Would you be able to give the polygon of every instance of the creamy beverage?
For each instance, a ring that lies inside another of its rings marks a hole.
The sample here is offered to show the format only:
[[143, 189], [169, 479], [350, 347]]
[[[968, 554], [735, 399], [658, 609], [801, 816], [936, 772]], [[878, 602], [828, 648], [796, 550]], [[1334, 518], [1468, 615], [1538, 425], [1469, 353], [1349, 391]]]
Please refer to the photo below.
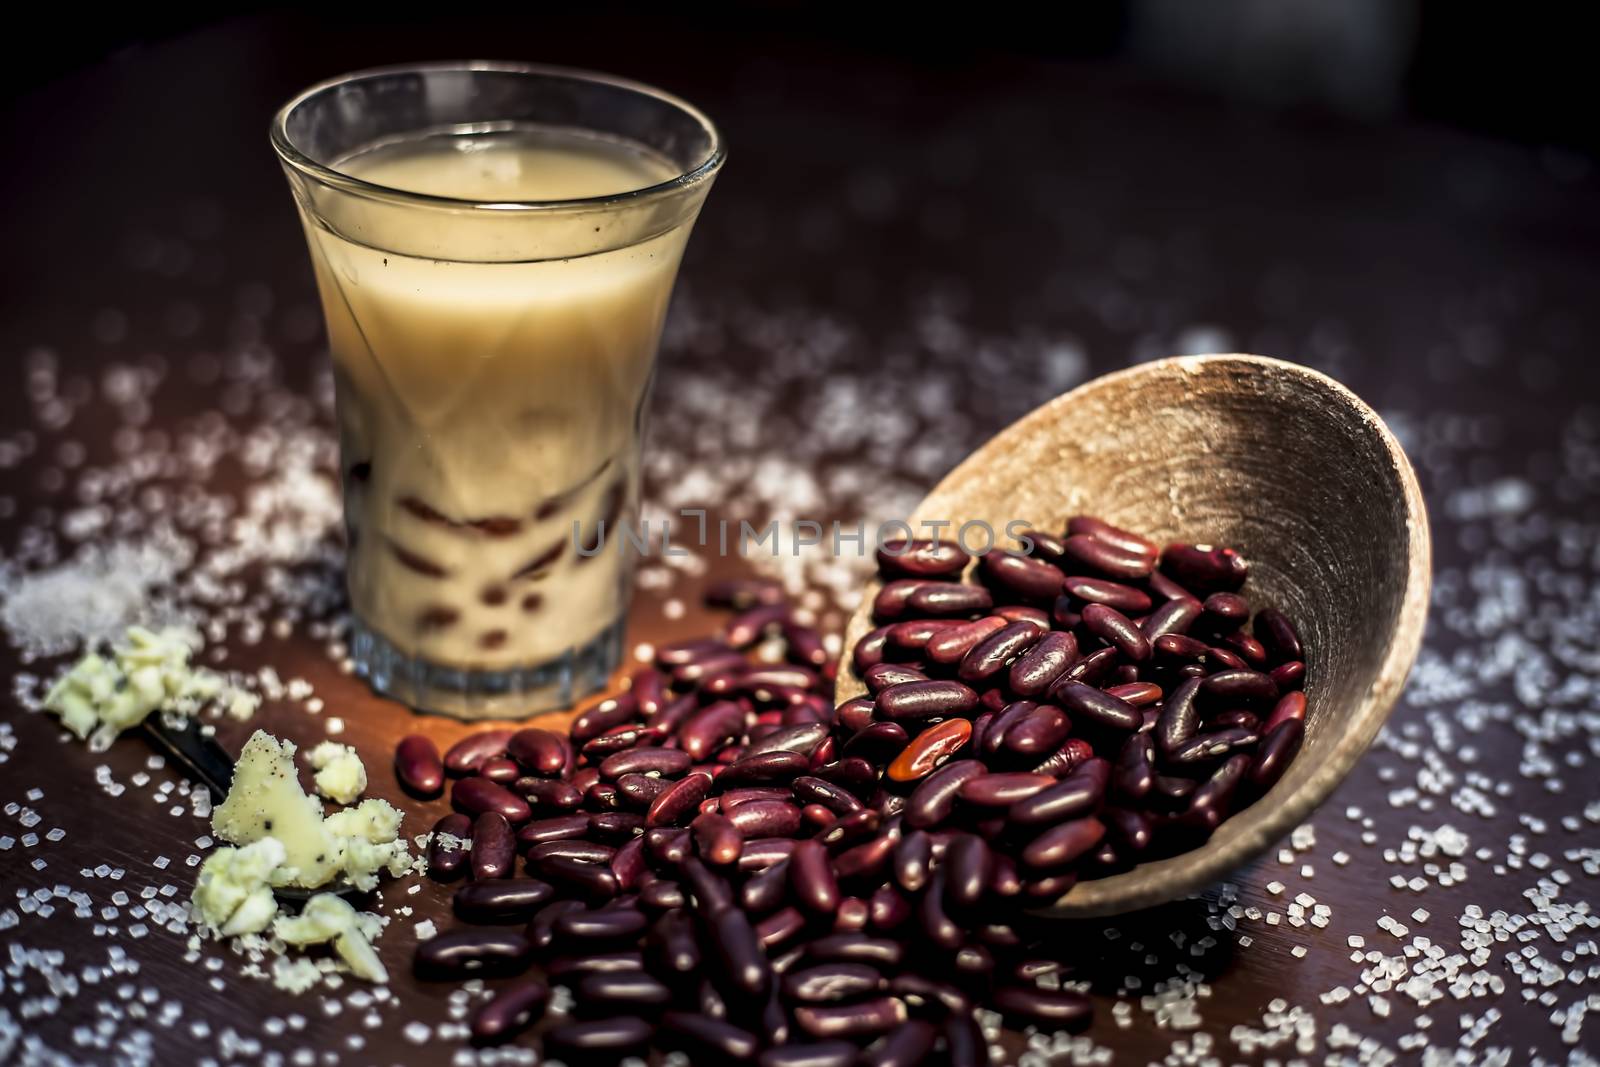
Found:
[[[414, 255], [454, 220], [421, 213], [383, 220], [381, 242], [363, 243], [358, 212], [337, 234], [314, 223], [307, 227], [336, 371], [353, 608], [364, 622], [400, 651], [438, 665], [490, 670], [543, 663], [591, 640], [621, 615], [628, 585], [626, 554], [617, 550], [615, 528], [636, 512], [641, 422], [659, 333], [689, 227], [681, 224], [635, 244], [574, 258], [506, 260], [502, 229], [464, 234], [454, 226], [450, 260]], [[441, 136], [392, 144], [340, 161], [338, 169], [372, 184], [432, 196], [484, 202], [575, 200], [647, 188], [678, 173], [670, 164], [630, 146], [570, 132], [523, 130], [487, 136]], [[598, 521], [605, 520], [607, 547], [599, 555], [585, 555], [596, 543]]]

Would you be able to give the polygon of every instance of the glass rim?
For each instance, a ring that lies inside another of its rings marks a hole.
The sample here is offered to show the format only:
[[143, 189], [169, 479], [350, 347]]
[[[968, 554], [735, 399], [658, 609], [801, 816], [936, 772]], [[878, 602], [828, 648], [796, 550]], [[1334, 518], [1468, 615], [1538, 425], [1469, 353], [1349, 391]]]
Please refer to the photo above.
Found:
[[[659, 198], [694, 187], [711, 178], [727, 157], [721, 134], [705, 113], [681, 98], [644, 83], [596, 71], [545, 64], [479, 60], [386, 65], [348, 72], [314, 84], [297, 94], [279, 109], [272, 120], [270, 140], [281, 161], [303, 174], [336, 189], [377, 200], [457, 211], [535, 212], [589, 210]], [[313, 159], [294, 144], [286, 130], [290, 115], [313, 97], [344, 85], [383, 75], [433, 72], [471, 73], [482, 72], [545, 76], [613, 87], [647, 96], [685, 113], [702, 127], [711, 141], [709, 155], [694, 167], [651, 185], [596, 197], [521, 201], [480, 200], [419, 193], [365, 180]]]

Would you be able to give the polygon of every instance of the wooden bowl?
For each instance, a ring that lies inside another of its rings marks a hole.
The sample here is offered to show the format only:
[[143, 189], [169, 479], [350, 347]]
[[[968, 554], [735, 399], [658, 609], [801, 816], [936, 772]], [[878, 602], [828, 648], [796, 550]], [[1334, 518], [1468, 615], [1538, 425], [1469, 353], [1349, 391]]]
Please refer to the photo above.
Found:
[[[1373, 740], [1396, 700], [1421, 643], [1430, 585], [1430, 540], [1424, 505], [1412, 468], [1393, 435], [1374, 411], [1338, 382], [1297, 364], [1245, 354], [1164, 359], [1101, 377], [1038, 408], [990, 440], [946, 476], [915, 510], [912, 526], [925, 520], [986, 521], [1000, 536], [1013, 518], [1058, 532], [1071, 514], [1091, 513], [1156, 540], [1227, 544], [1251, 562], [1245, 592], [1255, 606], [1275, 605], [1296, 621], [1307, 650], [1307, 734], [1300, 756], [1268, 795], [1226, 821], [1202, 848], [1103, 879], [1081, 882], [1045, 912], [1066, 917], [1109, 915], [1152, 906], [1199, 890], [1263, 852], [1304, 820], [1334, 790]], [[871, 624], [872, 586], [846, 631], [846, 655]], [[843, 669], [836, 688], [839, 702], [864, 692], [852, 669]], [[983, 535], [974, 527], [967, 542], [978, 548]]]

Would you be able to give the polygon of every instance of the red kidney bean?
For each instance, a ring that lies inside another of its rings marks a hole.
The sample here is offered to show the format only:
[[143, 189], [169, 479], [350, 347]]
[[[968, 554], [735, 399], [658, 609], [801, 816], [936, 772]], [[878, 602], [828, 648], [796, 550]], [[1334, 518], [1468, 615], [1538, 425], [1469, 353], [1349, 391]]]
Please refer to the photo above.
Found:
[[476, 816], [488, 811], [498, 812], [512, 823], [519, 824], [531, 820], [531, 809], [523, 799], [502, 786], [482, 778], [474, 777], [458, 780], [451, 789], [452, 806], [465, 813]]
[[1037, 643], [1043, 631], [1030, 622], [1013, 622], [1000, 629], [972, 648], [962, 659], [958, 668], [959, 678], [970, 683], [984, 681], [1006, 669], [1010, 663]]
[[970, 560], [970, 556], [959, 543], [941, 540], [915, 540], [897, 539], [882, 543], [877, 551], [878, 566], [884, 575], [920, 578], [932, 578], [958, 575]]
[[1140, 615], [1148, 612], [1153, 604], [1148, 594], [1134, 587], [1104, 579], [1085, 576], [1067, 576], [1064, 580], [1065, 593], [1079, 600], [1108, 606], [1127, 615]]
[[519, 828], [517, 832], [517, 841], [520, 848], [526, 849], [546, 841], [579, 839], [589, 831], [589, 814], [576, 813], [533, 821]]
[[989, 591], [983, 587], [949, 582], [928, 582], [911, 591], [906, 601], [906, 609], [924, 614], [943, 617], [956, 616], [971, 616], [989, 611], [993, 606], [993, 598]]
[[814, 767], [815, 775], [850, 791], [858, 797], [864, 796], [877, 781], [877, 771], [864, 759], [852, 756], [845, 756], [833, 763]]
[[921, 780], [968, 744], [972, 733], [972, 723], [964, 719], [947, 719], [924, 730], [906, 746], [890, 764], [885, 773], [892, 781], [909, 782]]
[[545, 880], [580, 892], [594, 899], [608, 899], [620, 893], [620, 886], [615, 875], [604, 862], [587, 862], [569, 857], [557, 855], [542, 859], [535, 868]]
[[684, 751], [695, 761], [702, 761], [737, 739], [744, 729], [745, 709], [740, 704], [730, 701], [719, 701], [708, 706], [690, 717], [678, 730], [677, 738]]
[[463, 930], [443, 933], [418, 944], [413, 959], [413, 968], [418, 978], [431, 979], [459, 978], [521, 972], [531, 960], [532, 945], [522, 932], [506, 930]]
[[641, 667], [630, 676], [629, 692], [633, 697], [639, 713], [647, 721], [655, 718], [670, 699], [667, 689], [667, 677], [662, 672], [651, 667]]
[[1284, 694], [1275, 704], [1272, 711], [1268, 717], [1264, 728], [1265, 732], [1270, 733], [1286, 721], [1295, 720], [1304, 722], [1307, 706], [1307, 698], [1303, 692], [1295, 691]]
[[958, 582], [932, 582], [922, 579], [896, 579], [884, 583], [874, 598], [873, 613], [875, 620], [882, 622], [897, 620], [905, 616], [909, 609], [909, 600], [912, 594], [927, 585], [936, 584], [954, 587], [960, 587]]
[[1189, 799], [1189, 806], [1180, 818], [1187, 827], [1210, 833], [1229, 815], [1232, 799], [1244, 778], [1252, 758], [1246, 754], [1238, 754], [1229, 758], [1207, 779], [1199, 785]]
[[488, 1045], [497, 1044], [510, 1040], [542, 1016], [549, 1000], [549, 987], [537, 979], [524, 979], [496, 991], [491, 999], [477, 1010], [469, 1026], [475, 1043]]
[[946, 680], [908, 682], [890, 687], [877, 695], [876, 708], [879, 715], [891, 720], [920, 719], [958, 715], [969, 712], [977, 705], [977, 694], [972, 688], [959, 682]]
[[945, 1060], [949, 1067], [987, 1067], [989, 1062], [987, 1041], [975, 1020], [969, 1015], [948, 1015], [943, 1022], [942, 1031], [945, 1047]]
[[723, 974], [739, 993], [753, 1000], [764, 999], [772, 989], [773, 973], [749, 918], [741, 911], [728, 906], [708, 919], [709, 939]]
[[1204, 612], [1201, 602], [1191, 597], [1181, 597], [1166, 601], [1149, 614], [1139, 626], [1140, 632], [1152, 643], [1165, 635], [1185, 635]]
[[1039, 903], [1048, 903], [1057, 901], [1077, 883], [1077, 876], [1075, 872], [1068, 872], [1034, 879], [1024, 883], [1021, 896], [1027, 901]]
[[692, 918], [687, 910], [675, 910], [662, 915], [653, 925], [646, 939], [647, 948], [652, 959], [662, 969], [672, 974], [687, 975], [699, 972], [701, 965], [701, 950], [694, 934]]
[[1074, 570], [1080, 567], [1094, 575], [1118, 581], [1137, 580], [1149, 576], [1154, 566], [1154, 559], [1149, 553], [1134, 552], [1087, 534], [1073, 534], [1063, 541], [1062, 567]]
[[737, 807], [727, 815], [735, 827], [747, 837], [791, 836], [800, 830], [801, 822], [799, 806], [784, 800], [754, 800]]
[[506, 744], [507, 753], [533, 775], [544, 777], [558, 777], [572, 756], [565, 738], [549, 730], [529, 727], [518, 731], [509, 738]]
[[985, 775], [968, 780], [960, 789], [960, 797], [963, 802], [987, 808], [1006, 808], [1056, 783], [1050, 776], [1023, 772], [1009, 772]]
[[858, 673], [877, 663], [884, 662], [890, 627], [880, 626], [864, 635], [858, 640], [852, 651], [852, 663]]
[[443, 758], [444, 770], [455, 777], [473, 773], [486, 759], [504, 754], [506, 744], [513, 730], [496, 729], [476, 732], [459, 740], [448, 749]]
[[932, 637], [927, 641], [923, 650], [930, 662], [948, 665], [957, 664], [977, 645], [1010, 624], [1004, 616], [990, 615], [973, 621], [954, 623]]
[[431, 833], [428, 856], [428, 873], [437, 881], [450, 881], [465, 871], [468, 851], [459, 844], [447, 843], [446, 838], [454, 838], [458, 843], [470, 840], [472, 822], [465, 814], [452, 813], [444, 816], [435, 823]]
[[1002, 740], [1002, 745], [1006, 750], [1019, 756], [1037, 758], [1054, 751], [1064, 742], [1071, 728], [1071, 723], [1066, 714], [1058, 708], [1048, 705], [1041, 705], [1019, 717], [1006, 728]]
[[1267, 674], [1251, 670], [1229, 670], [1210, 675], [1203, 682], [1203, 691], [1208, 698], [1229, 704], [1242, 704], [1248, 706], [1271, 706], [1279, 697], [1277, 686]]
[[1038, 827], [1096, 814], [1103, 802], [1112, 768], [1105, 759], [1092, 758], [1060, 781], [1012, 805], [1007, 812], [1007, 820], [1015, 826]]
[[1057, 685], [1070, 681], [1078, 681], [1089, 685], [1098, 682], [1113, 666], [1118, 656], [1117, 650], [1110, 647], [1096, 650], [1082, 657], [1064, 672], [1057, 681]]
[[697, 816], [690, 824], [690, 831], [695, 843], [697, 852], [703, 861], [714, 866], [727, 866], [737, 863], [743, 847], [743, 835], [733, 821], [725, 815], [706, 813]]
[[753, 756], [743, 756], [727, 766], [716, 778], [715, 783], [719, 788], [747, 783], [777, 783], [803, 775], [809, 768], [809, 758], [801, 753], [782, 750], [761, 753]]
[[591, 814], [589, 821], [589, 831], [592, 836], [607, 841], [625, 842], [642, 835], [644, 828], [644, 821], [642, 816], [632, 812], [615, 811]]
[[[1040, 706], [1038, 702], [1029, 700], [1020, 700], [1008, 704], [985, 725], [981, 738], [973, 746], [975, 753], [987, 757], [993, 756], [1001, 751], [1005, 735], [1012, 725], [1019, 721]], [[975, 723], [975, 735], [977, 730]]]
[[1268, 659], [1265, 648], [1258, 640], [1240, 631], [1236, 631], [1223, 636], [1223, 643], [1237, 654], [1249, 668], [1263, 670], [1267, 667]]
[[1136, 681], [1107, 687], [1104, 691], [1111, 695], [1123, 700], [1137, 708], [1147, 708], [1160, 702], [1163, 696], [1162, 687], [1151, 682]]
[[875, 714], [875, 706], [871, 698], [860, 697], [849, 700], [837, 707], [836, 711], [837, 722], [847, 731], [858, 732], [872, 722]]
[[906, 665], [885, 662], [871, 667], [863, 674], [862, 678], [869, 691], [876, 694], [891, 686], [905, 682], [928, 680], [928, 676], [921, 671]]
[[902, 946], [898, 941], [869, 937], [858, 933], [825, 935], [810, 942], [806, 949], [806, 958], [819, 963], [834, 962], [858, 962], [871, 964], [881, 969], [899, 967], [902, 957]]
[[1266, 792], [1278, 781], [1298, 753], [1304, 738], [1304, 724], [1302, 720], [1288, 718], [1265, 734], [1260, 747], [1249, 766], [1247, 776], [1252, 787], [1259, 792]]
[[794, 1043], [768, 1048], [758, 1058], [758, 1067], [853, 1067], [859, 1052], [858, 1046], [848, 1041], [835, 1040], [810, 1043]]
[[882, 992], [887, 986], [884, 976], [874, 967], [863, 963], [835, 962], [814, 965], [791, 973], [782, 980], [781, 989], [786, 999], [803, 1004], [825, 1004], [846, 1001]]
[[1062, 592], [1065, 576], [1059, 568], [1044, 560], [1002, 550], [996, 550], [983, 555], [978, 568], [986, 582], [1003, 589], [1012, 595], [1026, 601], [1050, 603]]
[[1083, 625], [1093, 634], [1118, 650], [1124, 657], [1137, 663], [1149, 659], [1151, 652], [1150, 639], [1122, 613], [1103, 604], [1091, 603], [1082, 610]]
[[1000, 605], [993, 609], [993, 616], [1003, 618], [1011, 622], [1026, 622], [1032, 624], [1042, 635], [1051, 629], [1051, 618], [1049, 613], [1038, 607], [1011, 604], [1009, 605]]
[[738, 679], [741, 690], [756, 699], [771, 702], [771, 698], [765, 694], [777, 693], [786, 690], [806, 691], [818, 685], [820, 680], [819, 675], [808, 668], [796, 665], [773, 665], [754, 668], [741, 674]]
[[624, 802], [624, 798], [615, 783], [597, 782], [585, 790], [584, 799], [587, 807], [597, 812], [614, 812], [622, 809]]
[[583, 975], [574, 991], [578, 1002], [585, 1010], [603, 1009], [600, 1013], [627, 1011], [650, 1014], [666, 1006], [672, 999], [671, 990], [661, 981], [642, 970], [623, 970], [610, 972], [595, 972]]
[[1165, 665], [1171, 662], [1188, 663], [1202, 663], [1206, 661], [1211, 651], [1205, 642], [1181, 634], [1167, 633], [1159, 636], [1152, 641], [1153, 653], [1159, 665]]
[[674, 667], [728, 652], [728, 646], [719, 639], [711, 637], [701, 637], [662, 645], [657, 648], [655, 660], [657, 664], [663, 667]]
[[1032, 769], [1034, 773], [1045, 774], [1061, 779], [1095, 756], [1093, 747], [1083, 738], [1069, 738], [1058, 750], [1045, 758]]
[[792, 752], [808, 757], [828, 735], [828, 727], [819, 723], [808, 723], [792, 726], [782, 727], [758, 741], [754, 740], [743, 749], [741, 758], [747, 759], [779, 752]]
[[616, 851], [614, 847], [590, 840], [564, 839], [539, 842], [530, 848], [527, 855], [527, 861], [530, 867], [539, 867], [549, 860], [558, 858], [596, 865], [609, 863]]
[[903, 726], [894, 722], [874, 722], [849, 739], [841, 750], [843, 756], [860, 758], [876, 764], [891, 759], [909, 744], [909, 735]]
[[642, 836], [630, 838], [619, 847], [609, 863], [611, 872], [617, 883], [619, 893], [630, 893], [639, 889], [648, 872], [648, 861]]
[[1058, 824], [1046, 830], [1036, 837], [1024, 848], [1020, 858], [1025, 866], [1037, 871], [1059, 871], [1099, 845], [1105, 833], [1105, 826], [1098, 818], [1086, 817]]
[[[573, 743], [582, 745], [610, 730], [633, 721], [639, 713], [637, 697], [629, 691], [616, 696], [604, 699], [582, 713], [573, 721], [569, 729], [569, 735]], [[506, 732], [509, 741], [510, 732]]]
[[932, 858], [932, 841], [929, 835], [921, 830], [912, 830], [901, 838], [895, 847], [892, 859], [892, 871], [895, 882], [909, 893], [916, 893], [925, 887], [929, 878]]
[[1027, 554], [1054, 564], [1060, 564], [1064, 549], [1064, 537], [1045, 531], [1030, 528], [1024, 531], [1018, 539], [1025, 537], [1032, 542], [1032, 548]]
[[506, 757], [495, 757], [484, 761], [477, 770], [478, 775], [492, 782], [502, 785], [508, 785], [521, 777], [523, 772], [517, 763]]
[[1007, 679], [1010, 690], [1018, 696], [1026, 698], [1041, 696], [1069, 668], [1078, 655], [1076, 638], [1070, 632], [1052, 631], [1046, 633], [1011, 665]]
[[709, 583], [703, 594], [704, 603], [708, 606], [743, 611], [759, 605], [783, 603], [784, 593], [781, 583], [768, 579], [723, 579]]
[[1282, 663], [1303, 660], [1303, 649], [1298, 632], [1292, 621], [1281, 611], [1269, 607], [1257, 612], [1252, 629], [1256, 639], [1262, 644], [1270, 659]]
[[892, 833], [870, 838], [840, 852], [834, 860], [834, 872], [839, 878], [853, 881], [868, 882], [880, 880], [883, 872], [887, 867], [897, 839]]
[[959, 910], [974, 907], [983, 896], [992, 875], [992, 853], [983, 839], [972, 834], [956, 834], [947, 847], [943, 862], [946, 879], [944, 900], [948, 906]]
[[882, 884], [873, 893], [868, 902], [868, 922], [874, 930], [880, 932], [889, 932], [897, 929], [911, 918], [911, 908], [905, 897], [889, 884]]
[[858, 1039], [882, 1035], [906, 1020], [906, 1011], [903, 1002], [894, 997], [880, 997], [851, 1004], [839, 1005], [805, 1005], [794, 1008], [795, 1022], [812, 1037]]
[[962, 929], [946, 912], [944, 904], [947, 873], [941, 868], [933, 873], [927, 890], [917, 902], [915, 907], [921, 930], [932, 945], [948, 952], [953, 951], [960, 946], [964, 938]]
[[617, 1016], [600, 1020], [564, 1023], [546, 1031], [543, 1038], [546, 1058], [564, 1060], [570, 1063], [590, 1063], [615, 1061], [646, 1050], [654, 1033], [653, 1025], [636, 1016]]
[[1095, 538], [1131, 554], [1138, 554], [1153, 557], [1157, 554], [1157, 545], [1139, 534], [1115, 526], [1094, 516], [1078, 515], [1070, 518], [1066, 528], [1067, 536], [1082, 535]]
[[584, 757], [593, 762], [600, 762], [613, 753], [638, 746], [657, 744], [664, 735], [660, 726], [647, 726], [640, 724], [625, 724], [614, 728], [584, 743], [581, 751]]
[[657, 1040], [667, 1047], [690, 1054], [692, 1063], [697, 1055], [700, 1062], [749, 1062], [760, 1048], [761, 1042], [755, 1035], [728, 1022], [705, 1014], [673, 1011], [666, 1013], [662, 1018]]
[[592, 951], [591, 946], [599, 944], [632, 944], [644, 933], [648, 925], [647, 917], [634, 907], [608, 906], [603, 908], [569, 912], [558, 917], [554, 925], [557, 942], [568, 942], [582, 946], [585, 952]]
[[532, 878], [497, 878], [492, 880], [473, 882], [460, 887], [453, 896], [453, 907], [456, 914], [466, 921], [485, 924], [494, 924], [527, 920], [549, 900], [555, 890], [546, 882]]
[[1223, 633], [1237, 629], [1249, 619], [1249, 603], [1243, 597], [1231, 592], [1215, 592], [1206, 597], [1203, 603], [1204, 611], [1203, 621], [1206, 628], [1214, 632]]
[[[1186, 802], [1200, 784], [1193, 778], [1157, 773], [1152, 784], [1152, 798], [1160, 797], [1167, 802], [1162, 806], [1170, 808], [1173, 802]], [[1179, 803], [1178, 808], [1183, 806]]]
[[601, 778], [611, 781], [616, 781], [629, 774], [643, 775], [653, 774], [668, 778], [676, 778], [687, 772], [694, 760], [686, 751], [660, 748], [642, 748], [623, 751], [608, 756], [598, 765]]
[[785, 645], [786, 658], [791, 662], [819, 669], [824, 668], [830, 660], [822, 635], [816, 629], [796, 623], [792, 620], [785, 620], [780, 628]]
[[922, 1062], [931, 1055], [939, 1034], [933, 1023], [918, 1019], [909, 1019], [897, 1027], [865, 1051], [858, 1062], [865, 1067], [911, 1067]]
[[1147, 848], [1152, 840], [1153, 828], [1149, 817], [1139, 811], [1123, 808], [1105, 808], [1099, 816], [1106, 826], [1110, 838], [1114, 839], [1121, 850], [1126, 853], [1137, 853]]
[[818, 915], [831, 915], [839, 908], [840, 892], [827, 849], [818, 841], [808, 839], [797, 844], [787, 864], [789, 882], [794, 898], [801, 908]]
[[652, 802], [646, 817], [646, 827], [672, 826], [686, 820], [710, 794], [712, 780], [709, 775], [696, 772], [674, 782]]
[[895, 623], [888, 627], [887, 642], [889, 647], [901, 653], [920, 653], [930, 641], [944, 632], [957, 626], [966, 625], [957, 620], [943, 619], [913, 619], [902, 622]]
[[1070, 595], [1063, 594], [1054, 601], [1050, 614], [1051, 620], [1056, 629], [1062, 631], [1070, 631], [1076, 629], [1081, 623], [1081, 615], [1078, 610], [1079, 602]]
[[1122, 800], [1133, 803], [1139, 802], [1150, 792], [1155, 776], [1154, 744], [1149, 734], [1141, 733], [1128, 738], [1121, 748], [1113, 773], [1115, 792]]
[[[725, 693], [733, 684], [737, 676], [749, 668], [748, 661], [738, 652], [730, 650], [704, 659], [695, 661], [673, 668], [671, 678], [673, 685], [681, 689], [698, 687], [714, 691], [720, 687]], [[712, 682], [722, 676], [727, 676], [717, 683]]]
[[421, 735], [408, 735], [397, 744], [395, 752], [395, 767], [397, 778], [405, 789], [413, 795], [423, 798], [430, 798], [438, 795], [442, 791], [445, 771], [439, 752], [431, 739]]
[[1185, 681], [1175, 688], [1162, 705], [1154, 730], [1156, 743], [1163, 757], [1169, 759], [1173, 753], [1189, 742], [1196, 734], [1199, 723], [1197, 700], [1202, 681], [1194, 678]]
[[1139, 710], [1126, 701], [1079, 681], [1064, 678], [1051, 688], [1050, 699], [1075, 720], [1084, 720], [1109, 729], [1131, 731], [1139, 730], [1143, 723], [1143, 717]]
[[819, 804], [827, 808], [836, 815], [842, 816], [863, 810], [860, 800], [844, 788], [832, 782], [813, 776], [804, 776], [795, 779], [791, 787], [796, 800], [808, 804]]
[[558, 984], [576, 984], [576, 980], [587, 974], [629, 972], [643, 969], [643, 957], [641, 952], [633, 950], [593, 951], [587, 946], [582, 946], [585, 950], [580, 954], [558, 956], [546, 965], [550, 979]]
[[[758, 800], [767, 800], [786, 801], [790, 799], [792, 792], [779, 786], [753, 786], [727, 789], [720, 795], [720, 811], [729, 812], [743, 804]], [[719, 786], [721, 782], [714, 782], [714, 787]]]
[[727, 623], [722, 634], [725, 643], [735, 649], [745, 649], [757, 644], [767, 632], [775, 632], [791, 613], [786, 604], [779, 603], [758, 605], [738, 614]]
[[1206, 723], [1209, 730], [1216, 730], [1230, 728], [1241, 728], [1252, 733], [1260, 733], [1261, 719], [1252, 712], [1242, 709], [1233, 709], [1210, 716]]
[[918, 829], [930, 829], [940, 824], [951, 815], [958, 795], [968, 782], [987, 773], [984, 765], [979, 760], [958, 760], [947, 764], [932, 773], [917, 786], [908, 799], [904, 814], [906, 825]]
[[789, 876], [789, 859], [783, 859], [750, 876], [740, 889], [739, 900], [745, 911], [754, 916], [769, 914], [784, 904], [788, 898]]
[[1297, 660], [1281, 664], [1270, 671], [1269, 675], [1278, 686], [1281, 691], [1286, 692], [1299, 689], [1303, 684], [1305, 669], [1305, 663]]
[[516, 840], [509, 821], [497, 811], [485, 811], [477, 816], [473, 824], [470, 860], [473, 877], [480, 880], [505, 878], [512, 872], [517, 854]]
[[827, 830], [815, 837], [833, 852], [840, 852], [864, 840], [871, 839], [877, 832], [883, 821], [882, 815], [875, 810], [864, 810], [840, 818]]
[[1160, 567], [1162, 572], [1190, 590], [1204, 594], [1216, 592], [1236, 592], [1248, 575], [1248, 563], [1232, 548], [1172, 543], [1161, 552]]
[[[889, 983], [890, 992], [905, 1000], [912, 1009], [932, 1010], [935, 1014], [971, 1014], [973, 1007], [971, 999], [956, 986], [916, 973], [908, 972], [895, 976]], [[970, 949], [964, 948], [958, 951], [958, 957]]]
[[1074, 992], [1045, 990], [1037, 987], [1004, 987], [994, 990], [992, 1002], [996, 1010], [1016, 1023], [1035, 1025], [1054, 1030], [1080, 1030], [1088, 1025], [1092, 1012], [1092, 1004], [1086, 995]]

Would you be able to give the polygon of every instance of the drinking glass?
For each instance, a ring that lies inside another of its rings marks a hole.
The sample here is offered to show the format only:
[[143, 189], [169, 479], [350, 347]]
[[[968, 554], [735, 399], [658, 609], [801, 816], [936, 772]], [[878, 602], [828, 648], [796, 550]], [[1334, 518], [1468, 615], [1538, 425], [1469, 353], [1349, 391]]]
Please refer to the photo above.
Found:
[[[377, 690], [418, 708], [470, 718], [517, 716], [564, 705], [600, 687], [619, 663], [632, 568], [618, 526], [636, 521], [642, 434], [661, 329], [685, 243], [725, 154], [718, 131], [695, 107], [655, 89], [605, 75], [528, 65], [470, 62], [395, 67], [351, 73], [308, 89], [277, 113], [271, 136], [299, 208], [324, 312], [335, 373], [355, 665]], [[559, 190], [553, 199], [502, 195], [520, 182]], [[598, 185], [586, 177], [594, 166], [611, 167]]]

